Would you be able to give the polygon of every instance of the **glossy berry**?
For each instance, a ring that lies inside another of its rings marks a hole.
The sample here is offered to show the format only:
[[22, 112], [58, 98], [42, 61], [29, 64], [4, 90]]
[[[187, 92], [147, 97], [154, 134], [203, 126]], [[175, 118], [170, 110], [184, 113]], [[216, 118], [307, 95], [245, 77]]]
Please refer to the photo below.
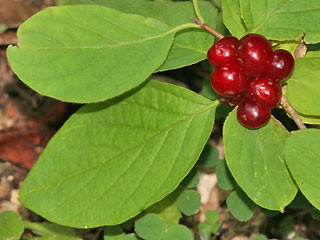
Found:
[[292, 73], [294, 66], [294, 58], [288, 51], [280, 49], [275, 51], [274, 52], [270, 61], [266, 69], [266, 71], [265, 75], [275, 81], [279, 81], [279, 82], [286, 78]]
[[241, 71], [239, 66], [235, 63], [231, 62], [231, 63], [221, 66], [217, 66], [215, 70], [212, 72], [211, 77], [211, 84], [214, 90], [220, 95], [226, 98], [231, 98], [235, 97], [243, 92], [247, 86], [248, 81], [248, 77]]
[[238, 50], [238, 62], [245, 73], [249, 76], [254, 77], [261, 76], [264, 74], [266, 66], [270, 60], [272, 56], [273, 52], [272, 47], [266, 38], [261, 35], [257, 34], [249, 34], [240, 39], [240, 44]]
[[268, 107], [262, 106], [258, 104], [252, 102], [248, 99], [244, 99], [239, 105], [237, 111], [237, 117], [239, 122], [244, 126], [248, 128], [253, 129], [261, 127], [266, 124], [269, 120], [271, 116], [271, 109]]
[[239, 44], [239, 40], [236, 38], [232, 36], [228, 36], [221, 39], [214, 44], [209, 50], [207, 54], [207, 58], [209, 63], [214, 67], [216, 66], [223, 65], [230, 62], [235, 62], [237, 58], [237, 51]]
[[271, 78], [263, 77], [259, 77], [250, 81], [250, 82], [247, 89], [247, 98], [251, 99], [253, 103], [254, 102], [266, 107], [273, 108], [277, 106], [281, 100], [282, 92], [281, 86], [279, 82], [275, 82], [270, 79]]

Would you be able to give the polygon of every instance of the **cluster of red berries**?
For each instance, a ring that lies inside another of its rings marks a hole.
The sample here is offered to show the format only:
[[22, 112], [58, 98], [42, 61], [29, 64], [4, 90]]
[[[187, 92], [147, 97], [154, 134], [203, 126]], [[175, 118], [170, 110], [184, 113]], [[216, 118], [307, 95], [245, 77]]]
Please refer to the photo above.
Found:
[[258, 128], [266, 124], [269, 120], [271, 116], [271, 109], [277, 106], [281, 99], [282, 91], [280, 82], [290, 75], [294, 66], [294, 59], [288, 51], [284, 50], [273, 50], [272, 46], [266, 38], [258, 34], [248, 34], [239, 40], [231, 36], [225, 37], [216, 42], [208, 51], [208, 61], [215, 68], [211, 75], [211, 84], [214, 90], [221, 96], [234, 105], [238, 105], [237, 114], [238, 121], [244, 126], [248, 128]]

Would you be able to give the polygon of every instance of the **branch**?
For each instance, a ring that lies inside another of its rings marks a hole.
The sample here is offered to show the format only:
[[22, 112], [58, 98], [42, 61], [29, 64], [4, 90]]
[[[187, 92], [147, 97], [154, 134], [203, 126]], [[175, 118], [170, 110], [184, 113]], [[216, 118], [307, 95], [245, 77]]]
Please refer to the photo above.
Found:
[[[280, 103], [285, 110], [292, 118], [300, 130], [301, 129], [306, 129], [306, 128], [305, 124], [304, 124], [296, 111], [290, 104], [285, 94], [283, 94]], [[285, 91], [287, 87], [288, 86], [284, 86], [283, 89]]]
[[206, 23], [202, 23], [201, 20], [200, 20], [196, 18], [192, 17], [192, 19], [191, 17], [192, 21], [198, 25], [202, 26], [200, 27], [202, 28], [215, 36], [220, 39], [224, 38], [224, 36], [218, 32], [216, 31], [208, 25]]

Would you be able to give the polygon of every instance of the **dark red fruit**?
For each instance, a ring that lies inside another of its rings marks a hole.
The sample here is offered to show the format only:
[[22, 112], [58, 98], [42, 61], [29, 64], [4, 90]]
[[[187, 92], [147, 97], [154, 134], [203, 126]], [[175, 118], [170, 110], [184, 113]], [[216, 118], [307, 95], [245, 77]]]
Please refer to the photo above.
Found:
[[216, 42], [209, 50], [207, 54], [207, 58], [210, 64], [214, 67], [219, 65], [223, 65], [230, 62], [235, 62], [237, 58], [237, 50], [239, 46], [239, 40], [236, 38], [232, 36], [227, 36]]
[[239, 122], [244, 126], [251, 129], [255, 129], [261, 127], [266, 124], [269, 120], [271, 116], [271, 110], [269, 107], [265, 107], [255, 103], [253, 103], [248, 99], [244, 99], [239, 105], [237, 111], [237, 117]]
[[272, 79], [272, 80], [280, 82], [281, 81], [286, 78], [292, 73], [294, 66], [294, 58], [288, 51], [280, 49], [275, 51], [274, 50], [273, 56], [268, 65], [266, 69], [266, 71], [265, 75]]
[[275, 82], [270, 79], [271, 78], [263, 77], [259, 77], [250, 81], [247, 91], [247, 98], [251, 99], [253, 103], [254, 102], [258, 104], [266, 107], [273, 108], [277, 106], [281, 100], [282, 92], [281, 86], [279, 82]]
[[232, 98], [237, 96], [243, 92], [247, 86], [248, 82], [248, 77], [241, 71], [239, 66], [235, 63], [231, 62], [231, 63], [221, 66], [216, 67], [216, 69], [212, 72], [211, 77], [211, 84], [214, 90], [220, 95], [226, 98]]
[[238, 62], [243, 70], [248, 76], [255, 77], [261, 76], [264, 74], [266, 66], [270, 60], [272, 56], [273, 52], [272, 47], [266, 38], [261, 35], [257, 34], [249, 34], [245, 36], [240, 40], [240, 45], [238, 49]]

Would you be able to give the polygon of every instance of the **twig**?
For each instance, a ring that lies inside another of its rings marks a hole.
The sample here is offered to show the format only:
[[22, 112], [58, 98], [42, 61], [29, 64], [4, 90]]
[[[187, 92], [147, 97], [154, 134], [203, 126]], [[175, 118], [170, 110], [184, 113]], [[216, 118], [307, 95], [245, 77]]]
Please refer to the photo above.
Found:
[[191, 17], [192, 21], [198, 25], [202, 26], [200, 27], [214, 35], [215, 36], [220, 39], [224, 38], [224, 36], [218, 32], [216, 31], [208, 25], [206, 23], [202, 23], [199, 19], [192, 17], [192, 19]]
[[[296, 111], [290, 104], [285, 94], [283, 94], [280, 103], [285, 110], [292, 118], [300, 130], [301, 129], [306, 129], [306, 128], [305, 124], [304, 124]], [[285, 91], [287, 87], [286, 84], [283, 88], [284, 92]]]

